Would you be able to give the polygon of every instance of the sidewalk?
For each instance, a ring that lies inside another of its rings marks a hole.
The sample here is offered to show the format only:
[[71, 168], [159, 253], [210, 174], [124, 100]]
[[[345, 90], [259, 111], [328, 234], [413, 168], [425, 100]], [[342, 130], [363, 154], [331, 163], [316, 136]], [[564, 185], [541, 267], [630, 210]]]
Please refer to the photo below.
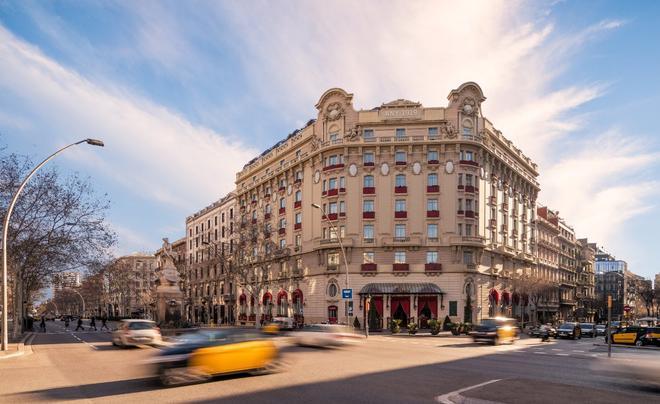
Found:
[[[654, 346], [641, 346], [622, 344], [617, 344], [613, 343], [612, 346], [614, 348], [625, 348], [638, 349], [647, 350], [660, 351], [660, 347]], [[594, 342], [593, 345], [596, 346], [603, 347], [607, 347], [608, 345], [607, 343], [601, 342]]]
[[27, 332], [19, 342], [9, 342], [7, 351], [0, 351], [0, 360], [3, 360], [13, 358], [32, 353], [31, 343], [34, 338], [36, 334], [31, 332]]

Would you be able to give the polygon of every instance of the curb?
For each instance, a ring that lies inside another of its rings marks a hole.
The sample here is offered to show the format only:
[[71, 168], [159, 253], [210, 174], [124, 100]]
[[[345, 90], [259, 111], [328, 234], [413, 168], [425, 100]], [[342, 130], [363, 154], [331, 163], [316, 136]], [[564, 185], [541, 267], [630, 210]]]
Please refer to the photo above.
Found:
[[[35, 334], [29, 331], [17, 344], [16, 352], [6, 355], [0, 356], [0, 360], [3, 360], [17, 357], [32, 353], [31, 343], [35, 336]], [[29, 343], [28, 341], [29, 338]]]
[[[638, 346], [632, 345], [616, 344], [612, 344], [612, 347], [620, 348], [639, 349], [645, 350], [660, 351], [660, 348], [651, 346]], [[609, 344], [597, 343], [592, 344], [595, 346], [603, 347], [607, 347], [608, 345]]]

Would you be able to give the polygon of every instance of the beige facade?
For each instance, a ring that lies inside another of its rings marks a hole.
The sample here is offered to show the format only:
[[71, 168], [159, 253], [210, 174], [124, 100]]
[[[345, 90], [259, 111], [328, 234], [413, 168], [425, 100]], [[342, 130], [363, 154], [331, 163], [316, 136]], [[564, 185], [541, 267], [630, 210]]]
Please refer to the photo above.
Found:
[[107, 272], [108, 282], [108, 295], [109, 311], [111, 315], [123, 317], [147, 317], [152, 308], [152, 290], [156, 279], [155, 270], [157, 265], [156, 256], [142, 253], [135, 253], [130, 255], [117, 258], [111, 265]]
[[585, 237], [585, 239], [577, 239], [579, 251], [579, 263], [577, 271], [576, 288], [576, 297], [578, 305], [578, 319], [593, 322], [596, 308], [595, 300], [596, 298], [595, 291], [595, 270], [594, 266], [595, 256], [595, 250]]
[[185, 311], [189, 320], [201, 323], [223, 323], [232, 322], [236, 297], [234, 282], [227, 278], [226, 267], [228, 263], [226, 258], [234, 251], [233, 243], [235, 204], [235, 194], [232, 192], [186, 219], [186, 249], [187, 253], [186, 280], [186, 306]]
[[[317, 103], [318, 117], [246, 165], [236, 178], [236, 198], [241, 217], [274, 230], [258, 235], [264, 246], [270, 241], [280, 252], [280, 259], [270, 267], [268, 291], [273, 305], [285, 304], [289, 314], [304, 315], [305, 322], [347, 321], [340, 289], [351, 287], [354, 316], [364, 325], [367, 293], [372, 296], [370, 323], [383, 328], [393, 316], [408, 321], [431, 317], [473, 322], [487, 315], [507, 311], [511, 302], [506, 280], [515, 273], [531, 273], [536, 264], [535, 237], [536, 198], [539, 189], [537, 166], [481, 115], [481, 103], [486, 99], [478, 85], [469, 82], [450, 92], [448, 106], [426, 108], [418, 103], [399, 99], [370, 110], [354, 110], [351, 95], [337, 88], [326, 91]], [[558, 268], [560, 245], [554, 246], [552, 267]], [[345, 247], [346, 261], [339, 247], [337, 231]], [[320, 205], [327, 214], [312, 207], [312, 203]]]

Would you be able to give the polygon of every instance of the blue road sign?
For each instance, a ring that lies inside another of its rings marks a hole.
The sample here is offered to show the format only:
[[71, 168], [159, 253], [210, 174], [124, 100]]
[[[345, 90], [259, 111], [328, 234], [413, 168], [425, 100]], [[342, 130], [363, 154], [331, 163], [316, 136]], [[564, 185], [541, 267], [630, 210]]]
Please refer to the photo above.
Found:
[[345, 299], [352, 299], [352, 289], [342, 289], [342, 298]]

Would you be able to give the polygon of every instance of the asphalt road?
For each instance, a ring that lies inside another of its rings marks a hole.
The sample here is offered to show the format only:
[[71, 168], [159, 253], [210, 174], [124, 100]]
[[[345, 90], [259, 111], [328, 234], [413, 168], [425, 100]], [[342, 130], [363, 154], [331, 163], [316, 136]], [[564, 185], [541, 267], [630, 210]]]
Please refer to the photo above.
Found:
[[607, 359], [606, 348], [593, 346], [594, 340], [541, 342], [537, 339], [523, 339], [512, 345], [497, 346], [475, 345], [468, 338], [376, 335], [358, 346], [339, 349], [318, 349], [295, 347], [283, 340], [278, 342], [290, 367], [287, 371], [263, 376], [242, 375], [218, 378], [208, 383], [161, 389], [152, 377], [150, 369], [140, 363], [158, 352], [155, 348], [120, 349], [111, 346], [109, 332], [66, 332], [61, 322], [49, 322], [47, 334], [37, 334], [32, 344], [32, 354], [0, 362], [0, 402], [84, 401], [89, 402], [220, 402], [261, 403], [284, 402], [327, 403], [368, 402], [372, 403], [448, 402], [556, 403], [564, 400], [601, 403], [642, 402], [660, 402], [660, 390], [639, 376], [660, 378], [660, 351], [614, 348], [613, 359]]

